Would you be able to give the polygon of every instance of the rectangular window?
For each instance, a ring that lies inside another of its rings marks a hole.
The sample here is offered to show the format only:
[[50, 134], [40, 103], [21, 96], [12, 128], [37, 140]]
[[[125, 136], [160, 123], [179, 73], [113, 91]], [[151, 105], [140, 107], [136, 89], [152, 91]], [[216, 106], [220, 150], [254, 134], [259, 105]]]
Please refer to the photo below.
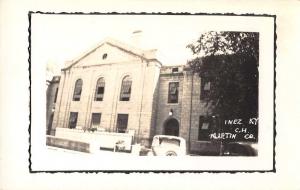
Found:
[[170, 82], [169, 85], [168, 103], [178, 103], [179, 82]]
[[209, 135], [210, 135], [212, 127], [212, 117], [210, 116], [200, 116], [199, 119], [199, 127], [198, 140], [203, 141], [209, 141], [210, 139]]
[[73, 129], [76, 128], [78, 115], [78, 112], [70, 112], [69, 124], [69, 128]]
[[99, 128], [100, 127], [101, 117], [101, 113], [92, 113], [92, 115], [91, 128]]
[[210, 89], [211, 82], [209, 81], [204, 84], [204, 89], [202, 90], [206, 91], [209, 91]]
[[117, 123], [117, 132], [120, 133], [125, 133], [127, 129], [128, 121], [128, 114], [118, 114]]
[[201, 81], [201, 89], [200, 98], [201, 100], [208, 99], [210, 97], [211, 93], [212, 84], [211, 79], [206, 78], [202, 78]]

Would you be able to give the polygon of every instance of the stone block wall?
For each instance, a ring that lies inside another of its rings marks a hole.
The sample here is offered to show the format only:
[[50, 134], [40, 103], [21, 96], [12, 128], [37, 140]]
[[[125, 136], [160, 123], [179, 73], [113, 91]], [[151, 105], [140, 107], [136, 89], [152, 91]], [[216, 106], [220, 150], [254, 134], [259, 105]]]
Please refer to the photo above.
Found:
[[[158, 93], [157, 88], [160, 64], [156, 61], [147, 61], [135, 56], [129, 56], [123, 52], [107, 46], [107, 49], [96, 51], [68, 69], [62, 71], [62, 75], [58, 92], [57, 107], [54, 118], [53, 126], [68, 128], [70, 112], [78, 112], [78, 117], [77, 124], [78, 128], [89, 128], [91, 125], [91, 119], [92, 113], [101, 113], [101, 118], [100, 127], [112, 132], [116, 131], [117, 121], [118, 114], [128, 114], [128, 123], [127, 130], [135, 130], [135, 137], [139, 140], [149, 141], [150, 136], [150, 132], [155, 125], [153, 118], [156, 98]], [[119, 101], [122, 80], [128, 74], [132, 79], [130, 101]], [[97, 80], [102, 76], [105, 81], [105, 89], [103, 101], [94, 101]], [[83, 82], [80, 101], [73, 101], [72, 99], [76, 80], [80, 78]], [[108, 54], [107, 59], [99, 62], [104, 52]], [[117, 60], [114, 56], [118, 56]], [[113, 52], [118, 51], [118, 53]]]
[[[207, 115], [211, 114], [211, 105], [208, 103], [201, 100], [200, 101], [201, 79], [198, 74], [194, 73], [189, 70], [183, 70], [183, 66], [181, 66], [178, 73], [172, 73], [172, 67], [163, 68], [161, 72], [159, 84], [159, 88], [158, 109], [156, 119], [157, 123], [156, 130], [156, 134], [164, 134], [164, 126], [165, 122], [170, 118], [174, 118], [178, 120], [180, 126], [179, 129], [179, 136], [184, 138], [187, 142], [188, 148], [190, 152], [205, 151], [214, 147], [210, 142], [198, 140], [199, 130], [199, 119], [201, 115]], [[168, 92], [168, 84], [173, 81], [179, 81], [179, 100], [177, 104], [167, 104]], [[171, 108], [174, 111], [172, 116], [168, 115]]]
[[201, 100], [200, 99], [201, 83], [201, 79], [198, 74], [194, 74], [193, 78], [193, 86], [192, 97], [191, 118], [189, 140], [190, 138], [189, 147], [191, 152], [194, 152], [207, 150], [215, 147], [208, 141], [200, 141], [198, 140], [199, 132], [199, 124], [200, 116], [204, 116], [211, 115], [211, 111], [212, 105], [208, 102]]
[[46, 95], [46, 132], [47, 135], [53, 134], [52, 127], [53, 120], [55, 107], [55, 99], [58, 92], [60, 77], [58, 76], [54, 76], [51, 81], [48, 81], [48, 85]]
[[[124, 51], [117, 47], [105, 44], [87, 55], [74, 62], [69, 62], [67, 67], [62, 70], [52, 127], [68, 128], [69, 122], [70, 112], [78, 112], [77, 128], [89, 128], [91, 125], [92, 113], [101, 113], [101, 117], [100, 128], [104, 129], [109, 132], [116, 132], [117, 120], [118, 114], [128, 114], [128, 122], [127, 129], [134, 132], [134, 142], [149, 146], [154, 135], [164, 134], [164, 124], [168, 119], [173, 118], [177, 120], [179, 124], [179, 136], [185, 138], [188, 144], [189, 150], [195, 151], [209, 145], [205, 142], [198, 141], [199, 125], [199, 117], [202, 115], [209, 115], [211, 111], [211, 105], [200, 100], [201, 80], [198, 75], [187, 69], [183, 65], [177, 66], [163, 66], [156, 60], [147, 60], [133, 54], [129, 51]], [[130, 101], [119, 101], [122, 79], [128, 75], [131, 77], [132, 81]], [[179, 86], [178, 103], [168, 103], [169, 82], [179, 82]], [[105, 83], [105, 89], [103, 101], [94, 101], [97, 80], [103, 76]], [[72, 101], [76, 79], [82, 79], [83, 83], [80, 101]], [[104, 60], [103, 56], [105, 53], [107, 57]], [[168, 114], [172, 109], [172, 115]]]
[[[160, 72], [159, 85], [159, 92], [157, 105], [156, 124], [156, 134], [164, 134], [164, 125], [167, 120], [171, 118], [175, 118], [179, 123], [179, 135], [180, 137], [182, 132], [181, 125], [181, 115], [182, 99], [184, 95], [183, 86], [184, 82], [183, 69], [182, 71], [183, 66], [177, 66], [173, 67], [162, 67]], [[171, 82], [179, 82], [179, 86], [178, 103], [168, 103], [169, 83]], [[172, 68], [178, 68], [178, 72], [174, 73], [172, 73]], [[168, 115], [171, 110], [173, 111], [172, 115]]]

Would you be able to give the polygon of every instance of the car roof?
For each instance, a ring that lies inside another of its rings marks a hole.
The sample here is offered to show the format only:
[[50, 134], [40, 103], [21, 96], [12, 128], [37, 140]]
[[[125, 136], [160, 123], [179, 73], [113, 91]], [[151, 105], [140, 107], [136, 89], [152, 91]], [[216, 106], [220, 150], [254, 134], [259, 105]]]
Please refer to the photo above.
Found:
[[154, 138], [166, 138], [173, 139], [177, 139], [181, 141], [185, 141], [185, 139], [181, 137], [168, 135], [155, 135]]

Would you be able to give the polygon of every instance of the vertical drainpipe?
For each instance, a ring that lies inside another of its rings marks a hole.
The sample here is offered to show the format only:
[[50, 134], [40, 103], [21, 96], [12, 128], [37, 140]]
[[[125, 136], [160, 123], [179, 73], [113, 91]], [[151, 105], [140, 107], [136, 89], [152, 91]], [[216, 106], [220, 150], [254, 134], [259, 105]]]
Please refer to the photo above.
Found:
[[192, 82], [191, 93], [190, 108], [190, 118], [189, 125], [190, 123], [189, 130], [189, 136], [188, 145], [189, 145], [188, 149], [190, 153], [191, 147], [191, 128], [192, 122], [191, 124], [192, 118], [192, 112], [193, 100], [192, 102], [193, 98], [193, 94], [194, 84], [193, 85], [194, 81], [194, 73], [192, 70]]
[[[144, 89], [144, 87], [145, 83], [144, 85], [145, 79], [146, 65], [148, 66], [148, 61], [144, 66], [143, 76], [142, 89], [142, 94], [140, 107], [139, 122], [137, 136], [138, 141], [140, 144], [140, 133], [141, 121], [141, 117], [143, 105], [143, 99], [144, 95], [143, 97], [144, 93], [143, 95]], [[143, 59], [141, 59], [141, 60], [143, 64]]]

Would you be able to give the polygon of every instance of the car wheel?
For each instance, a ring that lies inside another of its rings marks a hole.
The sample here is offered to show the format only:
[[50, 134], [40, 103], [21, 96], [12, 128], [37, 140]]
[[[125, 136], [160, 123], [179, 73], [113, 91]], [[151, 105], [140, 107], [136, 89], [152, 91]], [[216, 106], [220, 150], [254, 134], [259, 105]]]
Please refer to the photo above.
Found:
[[167, 153], [166, 151], [166, 156], [177, 156], [176, 152], [172, 151], [168, 151]]

